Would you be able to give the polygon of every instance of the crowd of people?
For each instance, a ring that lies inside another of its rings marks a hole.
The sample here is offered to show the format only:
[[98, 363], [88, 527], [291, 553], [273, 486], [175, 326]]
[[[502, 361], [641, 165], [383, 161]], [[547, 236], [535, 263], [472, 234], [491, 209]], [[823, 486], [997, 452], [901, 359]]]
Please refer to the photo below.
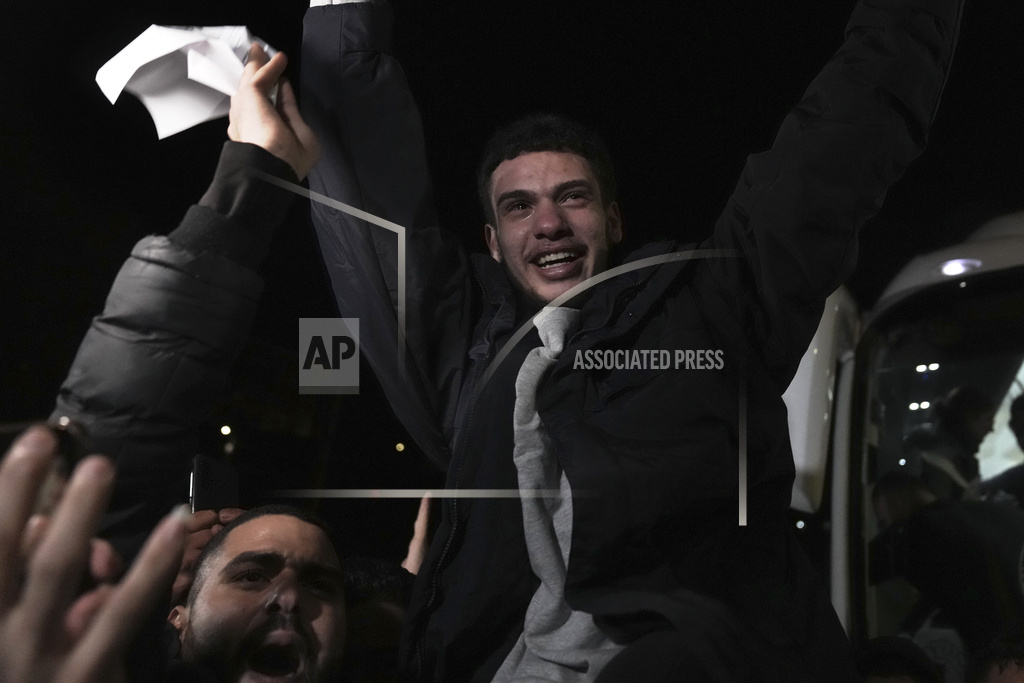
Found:
[[[772, 148], [751, 158], [711, 237], [701, 244], [652, 243], [627, 256], [616, 253], [625, 229], [608, 152], [596, 133], [559, 115], [534, 115], [500, 128], [484, 150], [478, 178], [487, 253], [471, 255], [437, 224], [418, 112], [391, 47], [392, 8], [380, 0], [311, 6], [304, 27], [300, 112], [283, 53], [270, 58], [254, 44], [230, 108], [228, 135], [211, 187], [172, 233], [139, 241], [114, 283], [104, 310], [89, 328], [58, 397], [51, 425], [32, 428], [18, 439], [0, 466], [0, 683], [36, 681], [627, 681], [820, 681], [897, 680], [902, 643], [886, 650], [881, 669], [854, 653], [787, 520], [794, 468], [782, 396], [818, 324], [825, 299], [854, 268], [857, 232], [923, 147], [950, 67], [963, 0], [862, 2], [856, 6], [843, 44], [784, 122]], [[341, 560], [329, 529], [311, 513], [285, 505], [185, 512], [175, 488], [196, 450], [196, 434], [245, 339], [263, 286], [257, 272], [287, 206], [308, 176], [310, 190], [407, 228], [404, 245], [352, 214], [313, 200], [312, 216], [341, 316], [359, 318], [361, 347], [395, 412], [426, 456], [445, 468], [455, 493], [519, 490], [522, 496], [454, 495], [443, 500], [441, 523], [426, 551], [422, 520], [405, 568], [383, 560]], [[958, 523], [970, 529], [1024, 513], [960, 501], [958, 478], [931, 462], [943, 491], [915, 481], [878, 482], [877, 514], [900, 543], [947, 545]], [[1016, 591], [1014, 609], [993, 594], [980, 621], [926, 562], [894, 563], [959, 628], [977, 662], [974, 681], [994, 680], [1023, 666], [1010, 637], [1021, 624], [1020, 578], [1001, 574], [992, 591]], [[690, 371], [621, 368], [582, 372], [573, 367], [575, 351], [622, 349], [712, 349], [722, 363]], [[979, 560], [963, 566], [965, 584], [991, 565], [988, 538], [963, 550]], [[970, 454], [945, 458], [971, 480]], [[941, 674], [913, 661], [922, 681]], [[74, 444], [97, 457], [68, 457]]]

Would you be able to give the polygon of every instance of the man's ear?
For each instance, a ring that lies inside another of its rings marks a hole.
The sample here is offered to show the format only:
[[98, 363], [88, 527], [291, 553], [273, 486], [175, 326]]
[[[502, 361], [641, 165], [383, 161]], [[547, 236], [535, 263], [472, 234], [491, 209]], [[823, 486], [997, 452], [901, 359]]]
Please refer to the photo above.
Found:
[[484, 236], [490, 253], [493, 259], [498, 263], [502, 263], [502, 257], [497, 235], [497, 228], [496, 228], [488, 223], [484, 227]]
[[178, 634], [179, 638], [182, 636], [184, 627], [188, 620], [188, 607], [179, 605], [174, 607], [170, 612], [166, 620], [174, 627]]
[[607, 209], [607, 237], [610, 244], [617, 244], [623, 240], [623, 226], [621, 214], [619, 206], [617, 202], [612, 202]]

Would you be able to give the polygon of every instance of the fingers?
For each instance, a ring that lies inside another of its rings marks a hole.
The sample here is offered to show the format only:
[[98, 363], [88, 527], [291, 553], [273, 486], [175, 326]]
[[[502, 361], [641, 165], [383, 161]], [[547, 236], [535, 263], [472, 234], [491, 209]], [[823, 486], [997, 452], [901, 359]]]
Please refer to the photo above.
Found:
[[247, 85], [258, 88], [265, 96], [283, 75], [288, 60], [284, 53], [276, 53], [273, 58], [268, 58], [265, 52], [259, 44], [253, 43], [250, 48], [248, 61], [243, 71], [240, 87]]
[[36, 494], [47, 474], [51, 462], [56, 452], [57, 440], [46, 427], [32, 427], [17, 439], [0, 464], [0, 610], [4, 610], [16, 600], [19, 592], [18, 578], [21, 573], [22, 563], [19, 556], [22, 551], [22, 536], [34, 504]]
[[402, 561], [401, 566], [411, 573], [416, 575], [424, 559], [427, 547], [427, 534], [429, 518], [429, 504], [430, 498], [429, 494], [421, 498], [419, 509], [414, 525], [414, 532], [409, 545], [406, 558]]
[[[254, 117], [258, 120], [265, 116], [265, 111], [273, 112], [273, 107], [267, 99], [268, 94], [282, 72], [287, 60], [283, 57], [272, 64], [261, 46], [254, 42], [250, 47], [246, 63], [243, 69], [236, 93], [232, 96], [229, 114], [229, 125], [227, 131], [229, 139], [238, 142], [254, 142], [246, 139], [246, 133], [240, 126], [239, 118], [245, 119]], [[264, 69], [269, 66], [269, 71]]]
[[201, 510], [192, 514], [186, 524], [186, 531], [190, 534], [204, 529], [208, 529], [218, 522], [218, 513], [213, 510]]
[[285, 78], [281, 80], [278, 94], [277, 105], [278, 110], [284, 120], [291, 122], [296, 120], [301, 122], [305, 125], [299, 112], [296, 95], [289, 79]]
[[278, 109], [283, 119], [297, 139], [303, 152], [302, 168], [296, 170], [301, 180], [315, 164], [319, 156], [319, 143], [313, 131], [306, 123], [300, 113], [294, 89], [290, 81], [286, 78], [281, 81], [278, 97]]
[[186, 535], [187, 509], [180, 508], [165, 518], [149, 538], [122, 583], [105, 600], [67, 664], [62, 679], [70, 682], [85, 681], [103, 671], [110, 662], [120, 661], [135, 632], [166, 592], [179, 565]]
[[171, 595], [170, 604], [174, 606], [185, 605], [195, 577], [191, 571], [180, 571], [173, 581], [171, 589]]
[[[320, 149], [315, 136], [300, 115], [293, 87], [282, 77], [287, 64], [287, 57], [282, 53], [277, 53], [268, 61], [264, 52], [256, 46], [250, 48], [251, 61], [246, 66], [237, 91], [232, 98], [229, 116], [228, 136], [232, 141], [256, 144], [290, 165], [300, 179], [304, 178], [316, 162]], [[276, 83], [279, 87], [276, 107], [270, 103], [268, 94]]]
[[237, 508], [225, 508], [218, 511], [212, 510], [204, 510], [193, 513], [187, 524], [187, 532], [191, 534], [203, 530], [213, 530], [218, 525], [222, 526], [228, 524], [241, 514], [244, 510]]
[[218, 517], [220, 524], [225, 525], [229, 524], [231, 522], [244, 512], [244, 510], [239, 508], [224, 508], [218, 512]]
[[[188, 534], [186, 540], [186, 556], [193, 554], [192, 559], [196, 559], [198, 555], [216, 533], [215, 529], [220, 525], [215, 525], [211, 528], [205, 529]], [[186, 562], [188, 561], [188, 557], [186, 557]]]
[[187, 534], [182, 559], [172, 586], [171, 598], [172, 604], [184, 604], [194, 578], [194, 572], [195, 566], [203, 550], [215, 533], [221, 528], [219, 524], [215, 524], [210, 528], [205, 528]]
[[76, 643], [85, 633], [102, 606], [114, 591], [114, 586], [108, 584], [100, 586], [76, 599], [64, 617], [64, 626], [71, 643]]
[[177, 574], [174, 580], [171, 593], [171, 604], [184, 604], [194, 579], [194, 569], [200, 555], [207, 544], [225, 525], [234, 519], [244, 511], [237, 508], [226, 508], [219, 511], [207, 510], [194, 512], [186, 526], [187, 535], [182, 560]]
[[26, 561], [34, 552], [44, 537], [49, 524], [49, 516], [42, 514], [33, 514], [29, 519], [25, 526], [24, 534], [22, 540], [22, 554]]
[[421, 538], [425, 537], [429, 520], [429, 513], [430, 495], [424, 495], [421, 499], [417, 517], [414, 523], [414, 538]]
[[50, 523], [45, 537], [30, 560], [23, 601], [29, 608], [26, 615], [26, 625], [29, 630], [50, 628], [70, 603], [85, 569], [93, 537], [100, 517], [107, 503], [114, 479], [113, 464], [101, 456], [92, 456], [82, 461], [74, 472], [64, 497]]
[[252, 80], [252, 85], [258, 88], [266, 94], [279, 80], [284, 73], [288, 60], [284, 53], [279, 52], [256, 73]]
[[[124, 566], [122, 558], [108, 541], [98, 538], [93, 538], [90, 542], [89, 565], [89, 575], [94, 583], [106, 583], [115, 581], [123, 572]], [[45, 536], [50, 524], [50, 516], [35, 513], [26, 524], [22, 545], [22, 555], [26, 560], [32, 556]]]
[[115, 581], [124, 570], [124, 562], [120, 555], [108, 541], [102, 539], [92, 538], [90, 545], [89, 568], [91, 579], [98, 583], [107, 583]]
[[243, 69], [242, 82], [248, 82], [255, 74], [261, 68], [270, 60], [265, 51], [259, 43], [253, 42], [250, 47], [247, 56], [245, 65]]

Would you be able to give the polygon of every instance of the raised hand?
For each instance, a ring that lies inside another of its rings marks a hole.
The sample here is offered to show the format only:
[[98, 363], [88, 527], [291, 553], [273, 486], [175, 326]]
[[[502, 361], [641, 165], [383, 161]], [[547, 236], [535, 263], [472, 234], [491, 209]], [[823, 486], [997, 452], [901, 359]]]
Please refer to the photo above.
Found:
[[[289, 81], [281, 78], [287, 64], [287, 57], [282, 52], [269, 59], [259, 44], [253, 43], [236, 93], [231, 99], [228, 134], [232, 141], [256, 144], [291, 165], [300, 179], [304, 178], [315, 164], [319, 154], [319, 146], [315, 136], [300, 115], [294, 91]], [[275, 84], [279, 84], [276, 106], [270, 99], [270, 92]]]
[[44, 427], [34, 427], [25, 432], [14, 444], [0, 465], [0, 683], [102, 683], [123, 679], [123, 656], [138, 628], [167, 591], [179, 565], [185, 537], [185, 514], [169, 514], [152, 534], [125, 578], [118, 584], [104, 583], [79, 595], [83, 580], [111, 571], [89, 566], [98, 559], [93, 538], [114, 482], [114, 468], [107, 459], [97, 456], [86, 457], [76, 468], [51, 520], [27, 527], [37, 493], [44, 482], [58, 447], [54, 434]]
[[400, 565], [412, 574], [417, 574], [425, 556], [428, 545], [427, 535], [429, 520], [429, 509], [430, 495], [425, 495], [421, 499], [414, 527], [413, 535], [410, 541], [406, 557]]
[[219, 511], [210, 510], [196, 511], [187, 522], [186, 528], [187, 534], [183, 557], [173, 584], [171, 600], [171, 605], [184, 605], [193, 581], [196, 563], [202, 551], [212, 538], [229, 523], [244, 511], [237, 508], [226, 508]]

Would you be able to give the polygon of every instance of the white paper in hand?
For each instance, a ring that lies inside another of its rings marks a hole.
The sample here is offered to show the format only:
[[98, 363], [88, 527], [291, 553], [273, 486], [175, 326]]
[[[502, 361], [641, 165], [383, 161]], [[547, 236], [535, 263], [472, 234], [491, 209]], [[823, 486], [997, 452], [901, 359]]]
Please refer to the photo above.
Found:
[[[96, 81], [106, 97], [113, 103], [124, 89], [139, 98], [153, 118], [160, 139], [207, 121], [227, 115], [231, 97], [237, 89], [250, 45], [255, 41], [271, 56], [277, 52], [266, 43], [251, 35], [245, 26], [199, 27], [173, 27], [152, 25], [99, 69], [96, 75]], [[276, 97], [276, 86], [271, 96]]]

